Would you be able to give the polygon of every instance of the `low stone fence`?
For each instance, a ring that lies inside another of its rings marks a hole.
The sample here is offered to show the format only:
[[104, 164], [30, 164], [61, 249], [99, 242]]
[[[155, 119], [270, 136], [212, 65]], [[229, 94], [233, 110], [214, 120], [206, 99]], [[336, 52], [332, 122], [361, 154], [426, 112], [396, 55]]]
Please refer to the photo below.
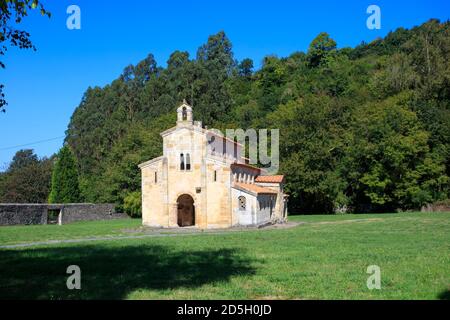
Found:
[[4, 225], [37, 224], [47, 224], [48, 213], [47, 209], [47, 205], [43, 204], [0, 204], [0, 225]]
[[450, 200], [445, 200], [447, 201], [442, 201], [431, 204], [426, 205], [421, 208], [421, 212], [450, 212]]
[[101, 204], [83, 203], [61, 204], [36, 204], [0, 203], [0, 225], [18, 225], [41, 224], [47, 224], [53, 222], [49, 217], [49, 210], [56, 212], [57, 217], [54, 222], [60, 224], [65, 224], [76, 221], [107, 220], [121, 218], [128, 218], [127, 214], [119, 213], [115, 213], [115, 204]]
[[431, 204], [424, 206], [419, 210], [422, 212], [450, 212], [450, 204], [446, 203], [440, 203], [436, 204]]

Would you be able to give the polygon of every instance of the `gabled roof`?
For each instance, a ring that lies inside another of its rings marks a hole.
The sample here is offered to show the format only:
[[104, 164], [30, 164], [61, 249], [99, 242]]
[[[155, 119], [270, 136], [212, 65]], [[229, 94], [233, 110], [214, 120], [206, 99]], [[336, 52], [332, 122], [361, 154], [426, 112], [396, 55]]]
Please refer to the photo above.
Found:
[[142, 163], [137, 166], [142, 169], [144, 167], [151, 165], [164, 159], [165, 158], [164, 156], [160, 156], [160, 157], [155, 158]]
[[245, 191], [255, 195], [262, 194], [276, 194], [278, 193], [274, 190], [255, 185], [256, 184], [249, 184], [245, 183], [235, 182], [233, 186], [234, 188], [239, 189], [243, 191]]
[[284, 175], [260, 175], [255, 178], [255, 182], [262, 183], [282, 183], [284, 180]]
[[183, 108], [186, 108], [186, 110], [192, 111], [192, 106], [191, 106], [187, 103], [185, 99], [184, 99], [182, 104], [177, 108], [177, 112], [181, 112]]

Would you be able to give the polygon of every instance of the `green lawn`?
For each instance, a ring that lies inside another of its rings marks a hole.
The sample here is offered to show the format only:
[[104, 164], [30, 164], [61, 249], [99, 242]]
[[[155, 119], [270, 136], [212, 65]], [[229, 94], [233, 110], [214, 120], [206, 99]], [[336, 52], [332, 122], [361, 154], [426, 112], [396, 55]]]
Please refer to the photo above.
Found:
[[123, 230], [135, 228], [141, 225], [141, 219], [116, 219], [118, 220], [98, 221], [91, 221], [75, 222], [70, 224], [58, 226], [59, 225], [38, 225], [16, 226], [0, 226], [0, 245], [5, 245], [38, 241], [42, 241], [68, 239], [75, 239], [89, 237], [103, 237], [123, 235], [126, 234]]
[[[292, 216], [290, 220], [308, 222], [290, 229], [232, 232], [225, 234], [204, 234], [134, 239], [127, 239], [52, 245], [0, 250], [0, 298], [57, 299], [65, 298], [160, 299], [440, 299], [449, 297], [450, 271], [450, 213], [404, 213], [396, 214], [310, 216]], [[54, 239], [66, 239], [127, 234], [122, 229], [137, 227], [140, 220], [117, 220], [104, 222], [87, 222], [61, 226], [38, 226], [0, 227], [0, 245]], [[82, 290], [70, 290], [66, 289], [66, 267], [73, 264], [80, 265]], [[366, 285], [367, 276], [366, 269], [368, 265], [378, 265], [381, 269], [381, 290], [369, 290]]]

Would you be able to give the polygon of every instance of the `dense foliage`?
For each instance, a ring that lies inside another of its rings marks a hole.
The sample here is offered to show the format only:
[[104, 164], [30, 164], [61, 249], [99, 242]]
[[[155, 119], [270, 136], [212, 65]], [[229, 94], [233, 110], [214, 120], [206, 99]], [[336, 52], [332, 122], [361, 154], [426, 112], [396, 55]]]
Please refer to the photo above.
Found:
[[141, 192], [137, 191], [136, 191], [129, 193], [124, 199], [124, 203], [123, 207], [125, 212], [126, 213], [132, 217], [140, 217], [142, 214], [141, 206], [142, 200]]
[[78, 177], [79, 176], [75, 158], [69, 147], [66, 145], [62, 147], [57, 156], [52, 175], [51, 184], [51, 189], [48, 201], [50, 203], [78, 203], [81, 199]]
[[[159, 133], [175, 124], [175, 109], [184, 98], [193, 105], [195, 118], [214, 128], [280, 128], [280, 173], [286, 174], [286, 189], [289, 195], [290, 212], [338, 212], [342, 211], [373, 212], [411, 209], [449, 197], [450, 145], [450, 23], [431, 20], [422, 25], [408, 30], [401, 28], [369, 44], [363, 43], [355, 48], [338, 49], [335, 41], [326, 33], [320, 33], [311, 43], [307, 52], [296, 52], [285, 58], [266, 56], [259, 70], [254, 71], [252, 59], [234, 60], [231, 43], [223, 31], [211, 36], [192, 59], [187, 52], [175, 51], [168, 60], [165, 68], [158, 66], [151, 53], [136, 65], [127, 66], [118, 78], [105, 87], [88, 88], [70, 121], [66, 135], [66, 151], [73, 151], [79, 176], [79, 200], [91, 202], [115, 202], [122, 210], [126, 199], [126, 209], [138, 215], [135, 204], [140, 188], [140, 174], [137, 164], [162, 154], [162, 140]], [[0, 174], [0, 196], [5, 194], [5, 178], [10, 173]], [[78, 193], [74, 178], [73, 192]]]
[[51, 177], [53, 164], [53, 160], [46, 158], [40, 159], [29, 149], [24, 150], [18, 150], [9, 166], [5, 172], [0, 173], [0, 202], [5, 203], [45, 203], [49, 194]]
[[381, 39], [352, 48], [337, 49], [337, 44], [327, 33], [321, 33], [311, 43], [307, 53], [297, 52], [285, 58], [266, 56], [259, 71], [254, 72], [251, 59], [236, 61], [233, 56], [231, 42], [222, 31], [211, 37], [199, 48], [195, 59], [190, 59], [188, 52], [175, 51], [170, 57], [165, 68], [159, 67], [151, 54], [135, 66], [128, 66], [120, 77], [104, 88], [89, 88], [72, 117], [67, 132], [66, 140], [76, 155], [81, 176], [81, 191], [87, 201], [113, 201], [121, 205], [127, 195], [140, 189], [138, 163], [160, 155], [162, 151], [159, 132], [174, 125], [176, 106], [185, 98], [193, 105], [195, 117], [211, 127], [220, 128], [280, 128], [281, 173], [287, 175], [287, 190], [291, 212], [383, 211], [416, 208], [426, 203], [448, 198], [449, 191], [450, 157], [450, 23], [431, 20], [420, 26], [408, 30], [401, 28]]

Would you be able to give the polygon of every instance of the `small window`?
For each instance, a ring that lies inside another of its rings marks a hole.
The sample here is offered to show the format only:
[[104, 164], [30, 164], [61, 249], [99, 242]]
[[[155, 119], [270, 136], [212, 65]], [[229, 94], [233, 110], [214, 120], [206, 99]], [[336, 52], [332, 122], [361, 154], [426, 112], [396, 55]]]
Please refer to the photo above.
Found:
[[184, 154], [182, 152], [180, 155], [180, 170], [185, 170]]
[[191, 170], [190, 155], [191, 154], [186, 154], [186, 170]]
[[246, 198], [244, 196], [240, 196], [238, 199], [239, 205], [239, 210], [244, 211], [246, 210]]
[[186, 107], [183, 107], [182, 112], [182, 120], [185, 121], [187, 120], [187, 111]]
[[154, 182], [157, 183], [158, 182], [157, 177], [157, 173], [155, 170], [154, 177]]
[[217, 172], [218, 171], [214, 170], [214, 174], [213, 178], [214, 180], [212, 181], [216, 182], [217, 180]]

